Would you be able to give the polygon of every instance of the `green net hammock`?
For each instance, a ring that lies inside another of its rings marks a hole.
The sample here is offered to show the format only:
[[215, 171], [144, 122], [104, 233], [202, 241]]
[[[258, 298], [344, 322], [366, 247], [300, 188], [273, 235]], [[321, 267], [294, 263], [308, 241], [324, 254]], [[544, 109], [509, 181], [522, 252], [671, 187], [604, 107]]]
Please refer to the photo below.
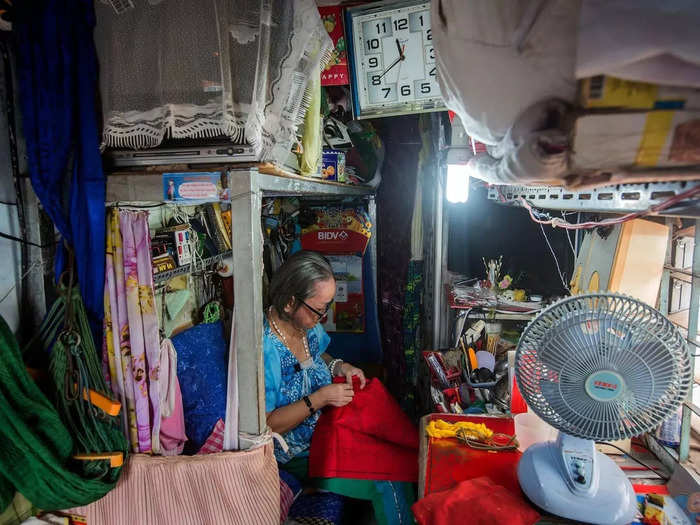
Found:
[[51, 401], [46, 397], [28, 374], [15, 338], [5, 321], [0, 317], [0, 461], [0, 510], [6, 508], [17, 490], [37, 507], [48, 510], [63, 509], [87, 504], [102, 498], [116, 483], [122, 468], [111, 468], [108, 460], [76, 461], [71, 458], [77, 454], [121, 451], [126, 459], [128, 444], [116, 419], [84, 400], [79, 393], [91, 389], [108, 397], [113, 397], [103, 378], [84, 308], [77, 288], [61, 289], [61, 295], [51, 308], [30, 348], [34, 352], [43, 351], [43, 360], [49, 359], [49, 386]]

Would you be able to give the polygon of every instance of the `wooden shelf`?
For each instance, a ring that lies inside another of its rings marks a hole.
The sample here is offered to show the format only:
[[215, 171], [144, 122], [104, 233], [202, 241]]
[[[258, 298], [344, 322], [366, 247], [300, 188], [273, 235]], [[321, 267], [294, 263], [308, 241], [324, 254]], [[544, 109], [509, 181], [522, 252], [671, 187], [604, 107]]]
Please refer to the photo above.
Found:
[[670, 314], [667, 316], [670, 321], [676, 325], [687, 330], [688, 328], [689, 310], [684, 310]]

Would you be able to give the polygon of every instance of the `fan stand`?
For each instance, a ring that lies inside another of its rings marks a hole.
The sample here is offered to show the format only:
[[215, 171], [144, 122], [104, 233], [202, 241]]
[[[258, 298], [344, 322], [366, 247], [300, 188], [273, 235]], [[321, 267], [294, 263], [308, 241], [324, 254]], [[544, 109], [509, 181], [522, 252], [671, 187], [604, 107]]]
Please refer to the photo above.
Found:
[[594, 441], [574, 437], [560, 432], [556, 440], [532, 445], [523, 454], [518, 465], [518, 476], [521, 488], [533, 503], [549, 513], [574, 520], [603, 525], [625, 525], [634, 520], [637, 512], [636, 496], [630, 482], [622, 470], [610, 458], [596, 450]]

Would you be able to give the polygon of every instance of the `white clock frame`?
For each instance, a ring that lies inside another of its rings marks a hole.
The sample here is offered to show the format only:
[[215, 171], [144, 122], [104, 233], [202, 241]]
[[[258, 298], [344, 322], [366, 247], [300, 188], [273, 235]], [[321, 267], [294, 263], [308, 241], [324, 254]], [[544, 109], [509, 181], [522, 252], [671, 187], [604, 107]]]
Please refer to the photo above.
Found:
[[354, 115], [356, 119], [374, 118], [446, 110], [437, 80], [437, 68], [430, 21], [430, 1], [420, 0], [405, 0], [380, 2], [347, 9], [345, 16], [345, 27], [351, 76]]

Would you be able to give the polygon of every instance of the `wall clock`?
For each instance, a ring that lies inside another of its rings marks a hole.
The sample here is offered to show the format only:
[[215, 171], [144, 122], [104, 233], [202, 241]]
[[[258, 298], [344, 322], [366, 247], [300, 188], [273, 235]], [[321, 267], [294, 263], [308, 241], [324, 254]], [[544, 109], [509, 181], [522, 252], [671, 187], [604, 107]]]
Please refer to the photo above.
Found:
[[361, 119], [441, 110], [445, 109], [437, 79], [437, 71], [430, 19], [430, 2], [411, 0], [399, 2], [383, 2], [347, 9], [346, 14], [346, 31], [348, 37], [355, 119]]

